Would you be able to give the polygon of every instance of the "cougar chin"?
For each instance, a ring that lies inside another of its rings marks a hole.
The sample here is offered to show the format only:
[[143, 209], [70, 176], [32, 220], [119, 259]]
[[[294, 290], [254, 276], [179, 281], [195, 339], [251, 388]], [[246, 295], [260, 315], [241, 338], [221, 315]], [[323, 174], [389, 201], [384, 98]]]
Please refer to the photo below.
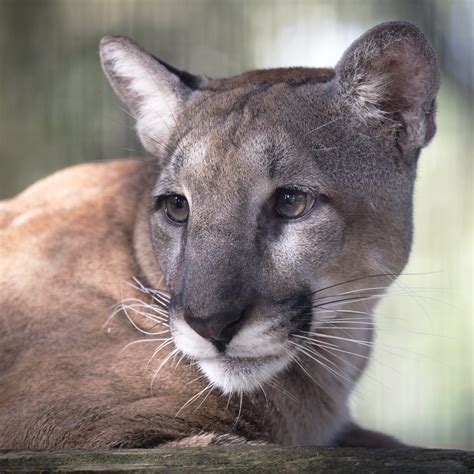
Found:
[[198, 360], [197, 363], [199, 367], [206, 376], [210, 383], [219, 388], [225, 396], [235, 393], [251, 393], [257, 390], [263, 390], [262, 384], [269, 382], [277, 374], [283, 371], [289, 364], [292, 358], [288, 355], [272, 356], [265, 358], [248, 358], [220, 357]]

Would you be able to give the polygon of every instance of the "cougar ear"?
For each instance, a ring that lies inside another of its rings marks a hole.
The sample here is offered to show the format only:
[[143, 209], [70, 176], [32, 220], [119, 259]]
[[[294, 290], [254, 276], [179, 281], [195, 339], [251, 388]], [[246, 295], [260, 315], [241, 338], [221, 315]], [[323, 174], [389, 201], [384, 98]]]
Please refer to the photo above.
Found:
[[440, 82], [438, 65], [435, 53], [425, 35], [414, 25], [404, 22], [390, 22], [381, 24], [369, 30], [349, 47], [336, 67], [336, 81], [339, 96], [362, 121], [371, 125], [384, 123], [393, 133], [394, 129], [401, 148], [406, 151], [414, 151], [426, 145], [435, 134], [435, 101]]
[[101, 39], [100, 48], [101, 65], [115, 92], [135, 117], [137, 133], [145, 148], [153, 154], [158, 155], [166, 145], [175, 126], [177, 117], [190, 95], [202, 85], [204, 79], [176, 69], [157, 59], [143, 49], [129, 38], [120, 36], [107, 36]]

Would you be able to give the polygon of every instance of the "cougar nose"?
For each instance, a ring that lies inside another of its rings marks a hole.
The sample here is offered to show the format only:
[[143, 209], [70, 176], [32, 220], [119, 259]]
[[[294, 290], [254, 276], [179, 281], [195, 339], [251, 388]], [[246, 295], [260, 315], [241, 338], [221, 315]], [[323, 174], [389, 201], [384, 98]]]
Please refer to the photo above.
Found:
[[244, 311], [240, 312], [224, 312], [202, 318], [195, 317], [190, 310], [186, 310], [184, 314], [184, 319], [190, 327], [202, 337], [212, 342], [219, 352], [224, 352], [226, 347], [240, 328], [244, 317]]

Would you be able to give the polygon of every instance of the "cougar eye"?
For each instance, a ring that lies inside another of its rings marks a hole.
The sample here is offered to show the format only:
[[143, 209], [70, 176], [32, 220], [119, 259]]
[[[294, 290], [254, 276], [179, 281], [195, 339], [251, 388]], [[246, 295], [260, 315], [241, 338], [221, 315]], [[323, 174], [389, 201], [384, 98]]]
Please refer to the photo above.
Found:
[[290, 219], [295, 219], [303, 216], [309, 212], [313, 206], [315, 199], [313, 195], [298, 189], [288, 188], [281, 188], [276, 191], [275, 209], [281, 218]]
[[189, 212], [189, 206], [187, 201], [185, 197], [181, 195], [170, 195], [164, 197], [163, 201], [164, 211], [165, 214], [171, 221], [182, 224], [186, 222], [188, 218]]

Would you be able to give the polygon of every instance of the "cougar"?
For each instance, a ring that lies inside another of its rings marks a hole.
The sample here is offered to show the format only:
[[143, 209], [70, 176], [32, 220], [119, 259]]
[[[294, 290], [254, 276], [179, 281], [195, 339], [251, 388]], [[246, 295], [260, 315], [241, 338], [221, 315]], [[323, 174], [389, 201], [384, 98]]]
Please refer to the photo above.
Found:
[[252, 71], [227, 79], [212, 79], [183, 72], [159, 60], [126, 37], [105, 36], [100, 43], [101, 64], [114, 90], [136, 120], [137, 133], [151, 159], [128, 159], [79, 165], [49, 176], [0, 206], [0, 449], [133, 448], [238, 444], [325, 445], [380, 447], [402, 446], [395, 438], [359, 427], [352, 419], [347, 402], [370, 357], [374, 339], [374, 306], [406, 265], [411, 246], [413, 190], [419, 153], [435, 134], [435, 98], [440, 84], [436, 55], [422, 31], [407, 22], [390, 22], [373, 27], [349, 47], [334, 69], [289, 68]]

